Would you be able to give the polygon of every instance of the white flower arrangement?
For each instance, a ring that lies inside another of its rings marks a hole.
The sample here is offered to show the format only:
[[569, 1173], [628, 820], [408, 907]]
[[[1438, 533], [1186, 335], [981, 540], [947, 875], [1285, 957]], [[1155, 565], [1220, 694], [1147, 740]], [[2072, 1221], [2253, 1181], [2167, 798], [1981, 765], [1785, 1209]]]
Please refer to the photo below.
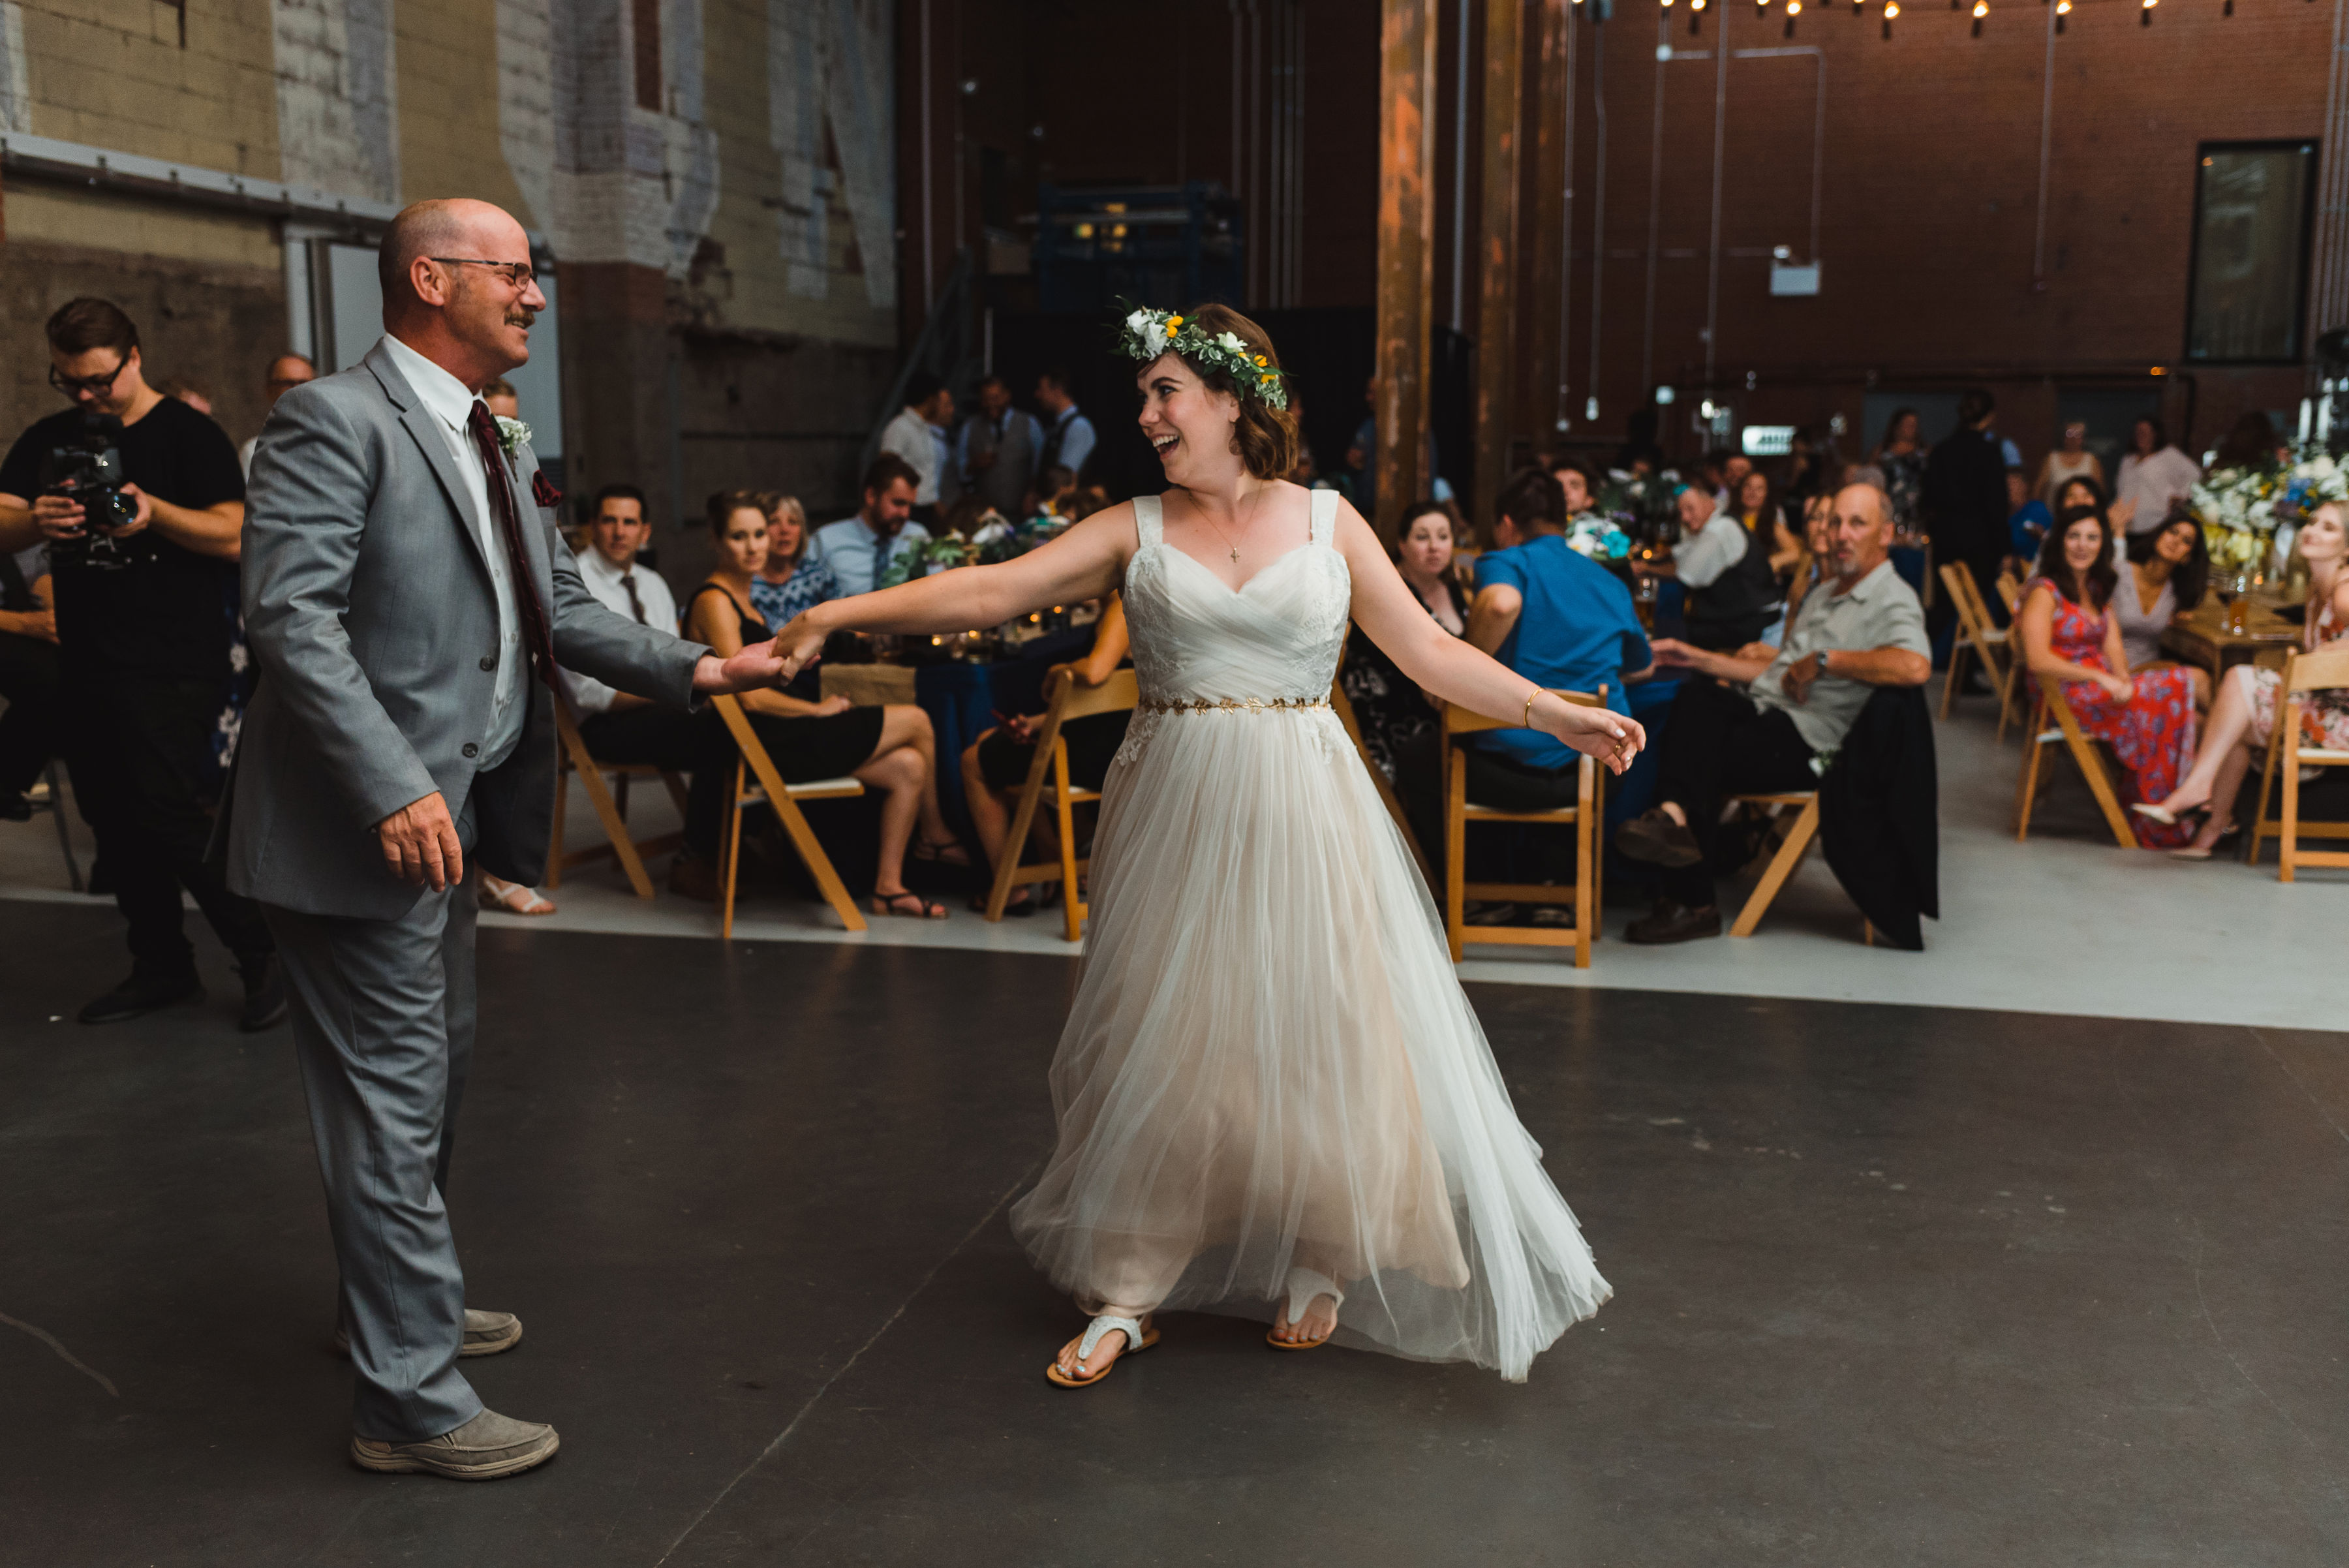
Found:
[[1219, 370], [1230, 376], [1242, 390], [1252, 390], [1271, 408], [1284, 410], [1289, 406], [1283, 371], [1270, 364], [1268, 354], [1252, 353], [1238, 334], [1228, 330], [1211, 337], [1194, 317], [1137, 306], [1123, 318], [1120, 346], [1133, 358], [1149, 362], [1172, 350], [1198, 369]]
[[501, 447], [510, 459], [517, 457], [521, 447], [533, 441], [533, 432], [530, 427], [522, 421], [500, 415], [494, 416]]
[[2204, 530], [2206, 546], [2214, 565], [2222, 571], [2240, 573], [2258, 569], [2279, 545], [2278, 531], [2289, 529], [2327, 502], [2349, 504], [2349, 473], [2334, 457], [2321, 450], [2289, 467], [2219, 469], [2207, 475], [2189, 493], [2187, 507]]

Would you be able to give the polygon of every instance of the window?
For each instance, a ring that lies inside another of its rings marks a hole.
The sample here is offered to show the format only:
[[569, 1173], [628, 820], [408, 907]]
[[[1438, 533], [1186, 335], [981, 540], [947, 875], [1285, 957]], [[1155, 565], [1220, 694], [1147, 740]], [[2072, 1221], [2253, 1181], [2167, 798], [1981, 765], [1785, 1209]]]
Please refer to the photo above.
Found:
[[2298, 362], [2304, 351], [2304, 305], [2318, 157], [2313, 140], [2202, 145], [2199, 151], [2192, 252], [2189, 268], [2186, 358], [2206, 362]]

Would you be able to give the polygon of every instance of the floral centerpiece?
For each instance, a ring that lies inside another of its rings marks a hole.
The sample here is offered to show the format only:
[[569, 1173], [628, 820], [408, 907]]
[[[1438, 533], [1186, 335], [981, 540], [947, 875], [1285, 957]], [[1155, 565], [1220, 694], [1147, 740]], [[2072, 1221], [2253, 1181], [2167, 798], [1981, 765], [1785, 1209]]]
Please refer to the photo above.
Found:
[[2289, 550], [2292, 530], [2315, 508], [2328, 502], [2349, 502], [2349, 473], [2333, 455], [2321, 450], [2291, 465], [2215, 469], [2192, 489], [2187, 509], [2203, 529], [2207, 549], [2217, 571], [2248, 576], [2264, 572], [2276, 556]]

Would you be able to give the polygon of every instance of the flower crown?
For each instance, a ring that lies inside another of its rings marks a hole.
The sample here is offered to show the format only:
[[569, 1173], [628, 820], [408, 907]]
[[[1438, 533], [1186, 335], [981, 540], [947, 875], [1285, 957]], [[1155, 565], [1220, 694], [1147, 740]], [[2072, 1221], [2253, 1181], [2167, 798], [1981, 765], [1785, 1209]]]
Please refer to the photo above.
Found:
[[1244, 390], [1251, 390], [1274, 410], [1287, 410], [1288, 404], [1284, 371], [1270, 365], [1267, 355], [1251, 353], [1244, 340], [1229, 330], [1211, 337], [1195, 317], [1138, 306], [1123, 318], [1120, 348], [1135, 360], [1153, 361], [1170, 349], [1197, 367], [1223, 370]]

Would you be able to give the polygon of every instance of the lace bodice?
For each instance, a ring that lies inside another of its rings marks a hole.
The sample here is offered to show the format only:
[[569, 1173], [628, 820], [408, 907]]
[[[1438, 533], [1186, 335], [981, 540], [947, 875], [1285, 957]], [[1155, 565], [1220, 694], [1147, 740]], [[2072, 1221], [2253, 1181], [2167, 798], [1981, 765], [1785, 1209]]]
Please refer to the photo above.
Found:
[[[1126, 568], [1124, 597], [1139, 690], [1145, 704], [1204, 701], [1316, 701], [1327, 699], [1345, 641], [1351, 600], [1350, 573], [1332, 542], [1339, 496], [1330, 490], [1312, 493], [1309, 542], [1275, 559], [1235, 592], [1201, 564], [1163, 541], [1163, 508], [1158, 496], [1135, 498], [1138, 546]], [[1136, 757], [1163, 714], [1138, 712], [1119, 760]]]

